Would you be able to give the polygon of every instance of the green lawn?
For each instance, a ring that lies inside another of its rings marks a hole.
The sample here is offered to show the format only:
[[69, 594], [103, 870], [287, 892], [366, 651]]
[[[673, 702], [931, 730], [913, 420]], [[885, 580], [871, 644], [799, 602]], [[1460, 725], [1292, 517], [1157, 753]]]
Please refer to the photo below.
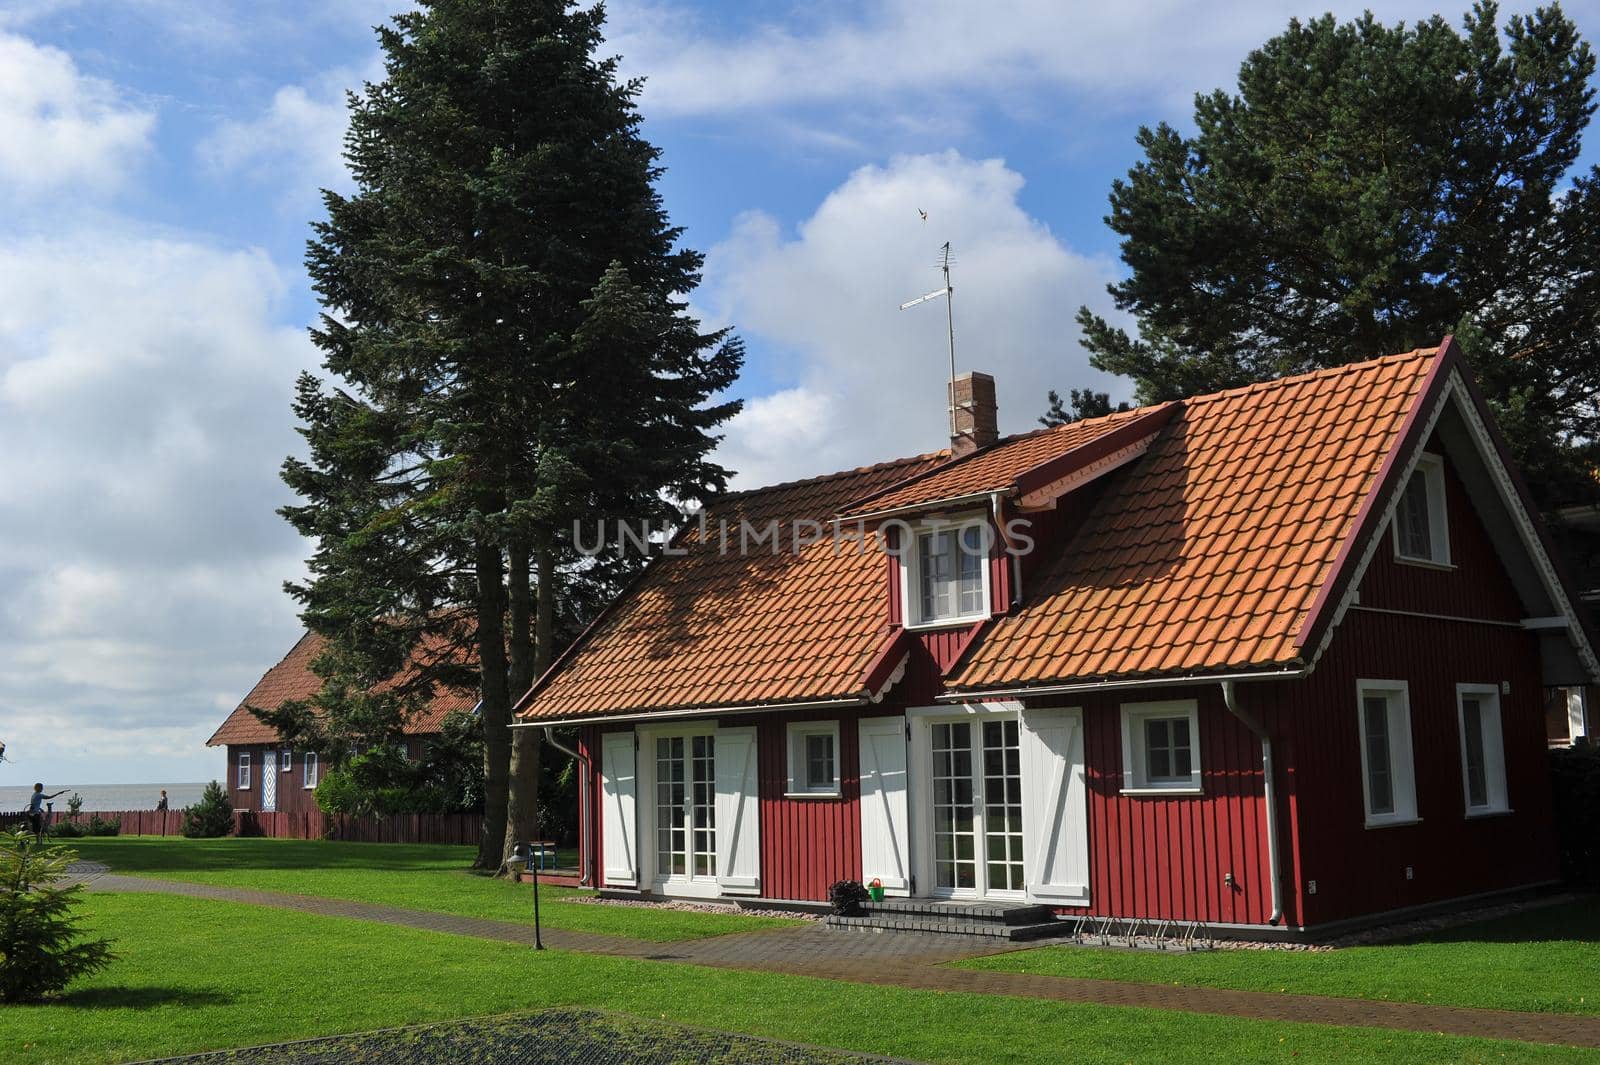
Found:
[[[350, 843], [249, 838], [199, 840], [165, 837], [106, 837], [75, 840], [70, 844], [84, 859], [103, 862], [117, 873], [343, 899], [460, 915], [532, 923], [532, 888], [468, 872], [473, 849], [457, 846]], [[571, 888], [541, 887], [541, 919], [547, 927], [668, 942], [733, 932], [781, 928], [795, 923], [786, 919], [583, 904], [565, 901], [585, 893]]]
[[1050, 946], [962, 962], [965, 967], [1056, 976], [1391, 1000], [1560, 1013], [1600, 1013], [1600, 902], [1588, 899], [1469, 925], [1389, 945], [1345, 948], [1329, 952], [1222, 951], [1173, 953]]
[[1465, 1062], [1594, 1062], [1596, 1054], [1570, 1049], [1420, 1034], [1251, 1021], [1162, 1011], [1056, 1003], [996, 996], [906, 991], [803, 978], [547, 951], [404, 928], [215, 901], [155, 895], [90, 893], [83, 904], [93, 930], [115, 939], [120, 958], [110, 969], [76, 988], [61, 1004], [0, 1008], [0, 1046], [7, 1063], [91, 1063], [116, 1061], [555, 1005], [578, 1005], [741, 1032], [939, 1062], [1022, 1063], [1392, 1061]]

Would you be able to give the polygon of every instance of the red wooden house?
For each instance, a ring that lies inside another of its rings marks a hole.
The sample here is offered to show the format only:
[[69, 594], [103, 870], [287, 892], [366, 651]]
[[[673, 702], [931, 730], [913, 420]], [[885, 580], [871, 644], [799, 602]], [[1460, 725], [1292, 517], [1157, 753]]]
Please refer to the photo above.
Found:
[[1455, 345], [1433, 348], [999, 440], [990, 378], [971, 374], [956, 383], [957, 432], [948, 451], [725, 497], [600, 618], [519, 703], [519, 727], [579, 725], [584, 787], [583, 862], [593, 882], [613, 891], [819, 901], [835, 879], [880, 879], [891, 895], [1043, 902], [1068, 912], [1301, 930], [1548, 883], [1557, 875], [1545, 750], [1544, 687], [1600, 680], [1595, 650]]
[[[288, 701], [308, 699], [319, 691], [323, 683], [310, 666], [323, 647], [323, 638], [307, 631], [282, 660], [268, 670], [207, 742], [208, 747], [225, 746], [227, 753], [226, 783], [236, 811], [300, 813], [319, 810], [313, 792], [327, 766], [318, 752], [297, 750], [282, 742], [276, 730], [262, 722], [251, 709], [276, 710]], [[422, 713], [415, 714], [404, 724], [407, 752], [413, 759], [421, 756], [428, 738], [438, 734], [446, 717], [453, 712], [471, 712], [476, 705], [477, 695], [469, 690], [439, 688]]]

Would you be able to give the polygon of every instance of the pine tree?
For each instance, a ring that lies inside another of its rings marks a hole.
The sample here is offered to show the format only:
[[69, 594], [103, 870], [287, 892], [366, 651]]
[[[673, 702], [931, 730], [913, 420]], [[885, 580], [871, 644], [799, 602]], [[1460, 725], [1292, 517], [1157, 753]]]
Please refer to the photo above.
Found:
[[736, 378], [743, 349], [723, 332], [701, 333], [683, 299], [699, 282], [700, 254], [680, 247], [655, 188], [659, 152], [639, 135], [638, 81], [618, 81], [615, 61], [597, 59], [603, 13], [551, 0], [432, 0], [377, 31], [386, 57], [384, 79], [353, 95], [345, 152], [358, 188], [351, 197], [324, 192], [328, 219], [316, 226], [306, 261], [326, 312], [313, 335], [338, 388], [303, 379], [296, 407], [312, 454], [284, 471], [304, 502], [284, 513], [318, 544], [309, 581], [294, 587], [308, 625], [329, 638], [323, 694], [299, 716], [303, 729], [318, 715], [390, 729], [439, 677], [430, 667], [415, 671], [407, 692], [374, 692], [428, 638], [469, 647], [476, 667], [484, 741], [485, 836], [477, 864], [498, 868], [511, 838], [531, 836], [538, 747], [523, 729], [513, 778], [509, 706], [553, 654], [571, 610], [564, 586], [616, 576], [616, 568], [577, 570], [571, 540], [575, 520], [674, 514], [667, 500], [699, 500], [725, 487], [726, 473], [708, 458], [719, 426], [738, 406], [711, 401]]
[[1112, 405], [1109, 393], [1095, 391], [1091, 389], [1071, 389], [1065, 401], [1056, 390], [1050, 390], [1047, 397], [1048, 405], [1046, 413], [1038, 419], [1040, 424], [1047, 427], [1054, 427], [1090, 418], [1106, 416], [1114, 412], [1124, 412], [1132, 409], [1127, 401]]
[[75, 853], [62, 847], [40, 843], [25, 831], [0, 837], [0, 1003], [31, 1002], [63, 989], [73, 980], [105, 968], [114, 958], [107, 940], [84, 940], [72, 907], [83, 888], [81, 883], [59, 886]]
[[1594, 55], [1559, 7], [1509, 19], [1502, 40], [1493, 3], [1478, 3], [1459, 32], [1437, 16], [1412, 25], [1384, 26], [1369, 14], [1341, 25], [1331, 16], [1291, 24], [1244, 60], [1235, 96], [1219, 90], [1195, 99], [1192, 137], [1164, 124], [1137, 134], [1144, 157], [1112, 188], [1109, 224], [1120, 236], [1129, 276], [1110, 287], [1117, 306], [1137, 317], [1137, 338], [1083, 308], [1079, 315], [1094, 366], [1134, 378], [1140, 402], [1155, 402], [1433, 344], [1447, 333], [1471, 334], [1466, 352], [1537, 492], [1547, 504], [1595, 490], [1600, 410], [1600, 171], [1573, 172], [1593, 109]]

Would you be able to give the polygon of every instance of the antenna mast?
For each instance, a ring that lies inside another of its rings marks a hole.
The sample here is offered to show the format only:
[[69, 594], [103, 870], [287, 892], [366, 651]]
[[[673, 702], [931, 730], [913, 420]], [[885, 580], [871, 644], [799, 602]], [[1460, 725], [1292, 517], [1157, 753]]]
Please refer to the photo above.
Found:
[[942, 296], [946, 298], [947, 312], [947, 327], [949, 358], [949, 381], [947, 398], [950, 421], [950, 431], [953, 438], [956, 432], [955, 388], [956, 372], [953, 321], [953, 286], [951, 282], [950, 269], [954, 262], [950, 242], [946, 241], [942, 246], [939, 264], [945, 287], [899, 305], [901, 311]]

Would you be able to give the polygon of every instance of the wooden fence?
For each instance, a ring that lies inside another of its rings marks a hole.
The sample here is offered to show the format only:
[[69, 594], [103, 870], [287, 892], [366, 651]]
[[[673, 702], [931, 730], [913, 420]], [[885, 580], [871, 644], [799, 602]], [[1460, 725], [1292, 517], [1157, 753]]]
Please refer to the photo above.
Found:
[[[237, 811], [235, 815], [235, 834], [242, 836], [296, 839], [326, 839], [361, 842], [459, 844], [477, 846], [482, 830], [482, 814], [405, 814], [382, 817], [328, 814], [319, 811], [262, 813]], [[91, 817], [120, 821], [120, 835], [176, 836], [183, 834], [184, 812], [139, 810], [83, 812], [75, 818], [57, 811], [53, 822], [72, 820], [87, 823]]]

